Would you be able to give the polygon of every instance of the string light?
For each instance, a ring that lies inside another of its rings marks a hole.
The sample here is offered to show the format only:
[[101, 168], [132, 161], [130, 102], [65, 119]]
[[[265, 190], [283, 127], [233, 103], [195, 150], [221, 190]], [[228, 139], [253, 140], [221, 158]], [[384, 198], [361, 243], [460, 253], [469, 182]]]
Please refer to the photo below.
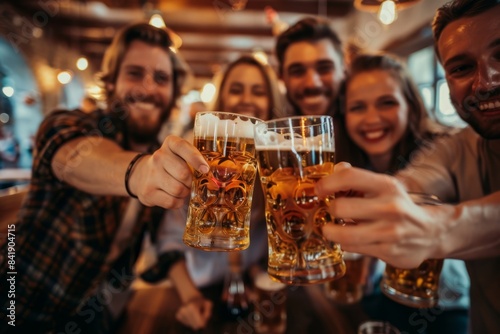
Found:
[[77, 60], [76, 64], [77, 68], [82, 71], [88, 68], [88, 61], [85, 57], [81, 57]]
[[57, 76], [58, 81], [62, 84], [68, 84], [72, 79], [72, 75], [70, 71], [66, 70], [59, 72]]

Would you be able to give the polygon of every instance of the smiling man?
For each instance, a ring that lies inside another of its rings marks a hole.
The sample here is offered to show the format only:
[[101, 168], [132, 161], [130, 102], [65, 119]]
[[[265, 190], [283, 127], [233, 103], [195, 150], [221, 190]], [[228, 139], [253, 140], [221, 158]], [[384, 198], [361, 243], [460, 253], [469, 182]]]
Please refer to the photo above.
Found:
[[338, 95], [341, 83], [345, 76], [344, 64], [341, 43], [339, 38], [329, 25], [328, 21], [314, 18], [306, 18], [299, 21], [278, 36], [276, 46], [276, 54], [279, 64], [279, 74], [286, 87], [288, 100], [293, 107], [293, 113], [297, 115], [333, 115], [335, 109], [334, 104]]
[[[97, 117], [78, 111], [56, 111], [48, 115], [40, 126], [36, 138], [32, 177], [27, 197], [18, 222], [15, 226], [16, 244], [15, 268], [8, 268], [5, 259], [0, 264], [0, 282], [3, 292], [9, 272], [16, 271], [15, 300], [6, 293], [0, 295], [0, 332], [38, 333], [61, 332], [104, 333], [108, 331], [106, 306], [112, 302], [112, 293], [123, 291], [133, 278], [131, 273], [145, 229], [150, 227], [153, 232], [164, 212], [163, 208], [181, 207], [190, 191], [191, 177], [190, 166], [202, 172], [208, 172], [208, 166], [196, 148], [181, 138], [169, 136], [160, 145], [157, 138], [162, 123], [169, 115], [179, 93], [183, 74], [170, 47], [172, 43], [166, 31], [146, 24], [134, 24], [118, 33], [106, 53], [102, 67], [102, 79], [107, 96], [108, 108]], [[15, 327], [8, 325], [11, 301], [15, 302]], [[2, 240], [2, 251], [6, 251]]]
[[[470, 126], [455, 135], [443, 139], [416, 155], [408, 168], [398, 174], [396, 178], [344, 166], [337, 166], [336, 172], [318, 182], [318, 194], [325, 195], [348, 190], [359, 191], [363, 196], [348, 198], [337, 198], [332, 205], [332, 214], [338, 217], [348, 217], [361, 222], [356, 226], [326, 226], [322, 229], [326, 237], [341, 243], [346, 250], [372, 255], [396, 266], [409, 268], [418, 266], [423, 260], [431, 258], [456, 258], [465, 260], [470, 277], [471, 319], [472, 333], [500, 333], [500, 325], [500, 168], [500, 19], [500, 0], [453, 0], [439, 9], [433, 24], [436, 52], [443, 66], [450, 89], [450, 97], [458, 113]], [[425, 192], [436, 195], [448, 204], [439, 206], [416, 206], [410, 199], [406, 190]]]

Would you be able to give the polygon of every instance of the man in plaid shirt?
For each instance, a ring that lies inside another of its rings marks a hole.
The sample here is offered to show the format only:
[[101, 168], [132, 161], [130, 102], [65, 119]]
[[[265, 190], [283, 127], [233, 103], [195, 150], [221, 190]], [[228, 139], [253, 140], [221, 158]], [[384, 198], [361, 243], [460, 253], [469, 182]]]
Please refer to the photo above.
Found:
[[[5, 257], [0, 264], [0, 333], [12, 331], [37, 333], [58, 332], [105, 332], [100, 323], [112, 292], [120, 291], [131, 281], [130, 270], [136, 258], [142, 234], [146, 227], [154, 230], [165, 209], [181, 207], [190, 191], [191, 173], [189, 166], [201, 172], [208, 172], [208, 166], [196, 148], [181, 138], [169, 136], [161, 144], [157, 144], [157, 137], [163, 122], [167, 119], [179, 94], [183, 73], [174, 53], [169, 49], [172, 44], [167, 31], [145, 24], [136, 24], [127, 27], [116, 36], [106, 53], [103, 61], [101, 78], [107, 95], [108, 108], [104, 112], [89, 116], [80, 111], [55, 111], [47, 116], [38, 130], [29, 192], [15, 228], [15, 268], [10, 268]], [[15, 299], [7, 296], [10, 273], [15, 270]], [[99, 288], [104, 280], [108, 282], [108, 292]], [[0, 241], [2, 252], [6, 251], [4, 241]], [[15, 304], [15, 312], [11, 312], [13, 300]]]

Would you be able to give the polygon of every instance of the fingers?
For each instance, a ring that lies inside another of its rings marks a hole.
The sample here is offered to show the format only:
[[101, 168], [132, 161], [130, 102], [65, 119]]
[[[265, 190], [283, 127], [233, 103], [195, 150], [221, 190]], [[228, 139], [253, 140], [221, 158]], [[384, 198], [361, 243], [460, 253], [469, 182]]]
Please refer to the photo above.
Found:
[[176, 319], [180, 322], [186, 326], [196, 330], [206, 327], [207, 323], [211, 316], [212, 312], [212, 305], [211, 301], [204, 299], [197, 299], [183, 305], [176, 314]]
[[196, 170], [202, 173], [206, 173], [209, 171], [209, 167], [206, 161], [199, 151], [195, 147], [185, 140], [174, 136], [170, 136], [165, 140], [168, 146], [171, 151], [182, 159]]
[[382, 243], [394, 243], [398, 238], [397, 233], [391, 224], [383, 222], [376, 222], [374, 223], [364, 223], [353, 226], [352, 225], [342, 226], [331, 224], [324, 225], [322, 229], [324, 237], [341, 244], [344, 249], [348, 250], [347, 248], [356, 247], [355, 253], [362, 253], [356, 248], [366, 245], [378, 245]]
[[375, 173], [357, 168], [351, 167], [348, 164], [342, 163], [337, 164], [334, 173], [319, 180], [316, 186], [316, 191], [319, 196], [327, 196], [342, 191], [347, 191], [352, 190], [363, 193], [368, 196], [374, 194], [378, 194], [382, 192], [392, 192], [396, 189], [404, 189], [395, 178], [388, 175]]
[[184, 203], [184, 199], [189, 195], [193, 176], [191, 166], [197, 170], [203, 172], [208, 172], [208, 165], [199, 151], [192, 145], [182, 138], [174, 136], [169, 136], [165, 140], [161, 148], [156, 151], [145, 161], [138, 166], [139, 173], [141, 176], [138, 180], [134, 180], [134, 184], [139, 183], [140, 190], [137, 195], [142, 203], [149, 206], [157, 205], [168, 209], [181, 207]]

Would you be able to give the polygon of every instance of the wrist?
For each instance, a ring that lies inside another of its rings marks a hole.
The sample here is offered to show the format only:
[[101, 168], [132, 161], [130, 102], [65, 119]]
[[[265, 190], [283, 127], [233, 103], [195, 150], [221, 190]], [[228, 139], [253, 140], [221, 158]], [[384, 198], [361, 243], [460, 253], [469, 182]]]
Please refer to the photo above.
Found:
[[434, 217], [435, 223], [435, 236], [434, 234], [435, 246], [432, 254], [432, 258], [444, 258], [449, 257], [455, 247], [455, 240], [450, 234], [454, 228], [456, 217], [460, 215], [458, 206], [450, 205], [442, 205], [438, 207], [433, 207], [433, 211], [430, 217]]
[[137, 190], [136, 186], [137, 182], [133, 182], [132, 177], [138, 168], [138, 166], [140, 162], [144, 156], [149, 155], [149, 153], [138, 153], [130, 162], [128, 166], [127, 167], [125, 174], [124, 181], [126, 191], [130, 197], [135, 198], [137, 198]]

